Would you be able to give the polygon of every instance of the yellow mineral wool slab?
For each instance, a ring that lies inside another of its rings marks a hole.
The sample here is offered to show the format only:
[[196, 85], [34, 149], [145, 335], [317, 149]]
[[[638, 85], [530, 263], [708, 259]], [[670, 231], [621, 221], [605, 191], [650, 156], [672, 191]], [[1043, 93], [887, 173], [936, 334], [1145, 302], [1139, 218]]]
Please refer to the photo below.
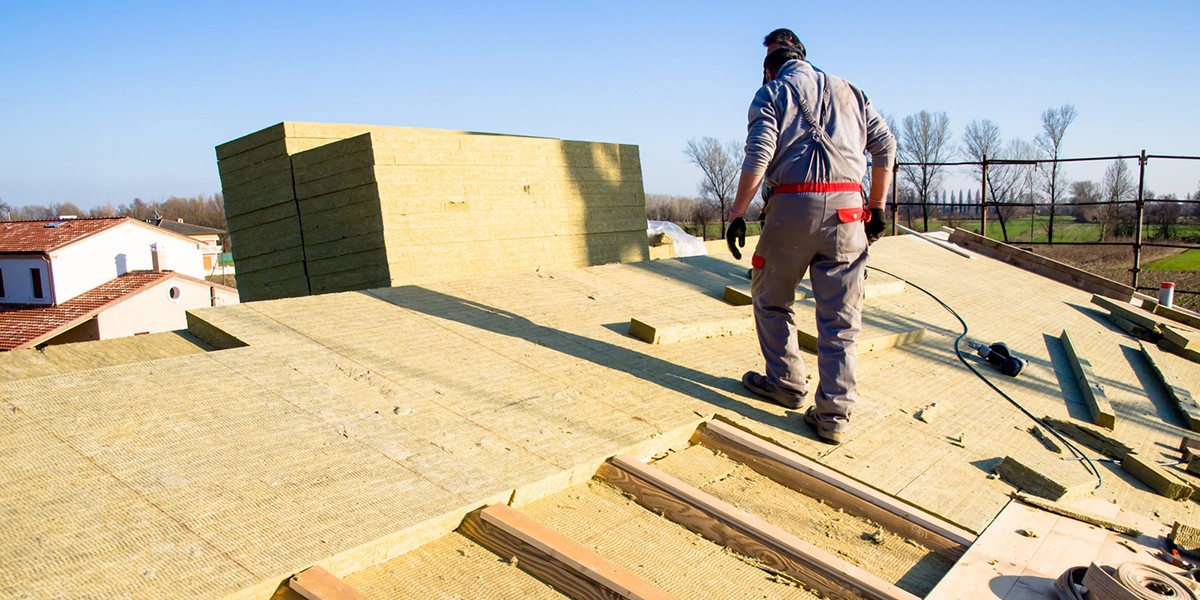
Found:
[[264, 254], [237, 258], [237, 274], [247, 273], [269, 269], [277, 266], [303, 262], [305, 257], [303, 246], [294, 246], [290, 248], [283, 248]]
[[218, 160], [218, 170], [223, 181], [234, 175], [244, 176], [243, 170], [260, 169], [268, 163], [287, 157], [286, 146], [282, 139], [237, 155], [223, 159]]
[[356, 163], [353, 168], [344, 171], [332, 177], [295, 184], [295, 193], [297, 198], [308, 198], [336, 192], [377, 182], [377, 168], [365, 163]]
[[357, 231], [335, 230], [321, 241], [312, 243], [305, 247], [306, 260], [314, 261], [351, 254], [359, 252], [386, 248], [383, 236], [379, 231]]
[[291, 172], [291, 160], [287, 155], [281, 154], [280, 155], [235, 171], [221, 174], [222, 187], [231, 190], [240, 190], [249, 186], [261, 187], [260, 180], [273, 176], [277, 177], [279, 172]]
[[274, 141], [283, 139], [286, 135], [285, 123], [280, 123], [216, 146], [217, 160], [222, 160], [270, 143]]
[[387, 268], [387, 255], [383, 248], [361, 251], [330, 258], [315, 260], [308, 260], [307, 269], [310, 279], [320, 275], [328, 275], [337, 273], [341, 271], [348, 271], [374, 267], [382, 269], [386, 280]]
[[382, 240], [384, 226], [378, 215], [368, 216], [363, 216], [350, 211], [326, 211], [319, 216], [306, 218], [302, 221], [304, 242], [306, 246], [315, 246], [338, 240], [374, 233]]
[[[228, 194], [225, 198], [225, 207], [227, 219], [257, 212], [262, 210], [289, 211], [295, 208], [285, 208], [293, 205], [295, 201], [293, 185], [290, 181], [277, 182], [276, 187], [253, 192], [233, 194], [235, 204], [231, 204]], [[274, 220], [281, 217], [276, 216], [266, 220]]]
[[300, 213], [305, 218], [316, 216], [325, 211], [340, 211], [352, 208], [356, 210], [368, 210], [364, 205], [371, 206], [374, 213], [377, 217], [388, 209], [382, 205], [377, 185], [372, 183], [365, 185], [352, 187], [327, 194], [297, 199]]
[[290, 188], [285, 191], [289, 197], [280, 203], [268, 206], [251, 211], [238, 214], [227, 214], [227, 223], [231, 229], [241, 229], [288, 219], [296, 219], [297, 211], [294, 199], [290, 198]]

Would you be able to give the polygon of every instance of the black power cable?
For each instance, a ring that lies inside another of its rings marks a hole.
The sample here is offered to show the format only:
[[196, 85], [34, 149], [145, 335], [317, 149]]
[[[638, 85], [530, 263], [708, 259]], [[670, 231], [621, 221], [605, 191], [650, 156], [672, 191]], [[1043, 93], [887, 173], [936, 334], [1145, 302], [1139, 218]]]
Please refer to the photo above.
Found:
[[1084, 463], [1086, 467], [1097, 479], [1097, 484], [1094, 489], [1099, 489], [1103, 483], [1101, 474], [1093, 461], [1057, 431], [1049, 426], [1041, 419], [1035, 416], [1014, 399], [997, 386], [965, 359], [960, 344], [967, 335], [969, 330], [967, 323], [955, 310], [933, 293], [910, 281], [888, 271], [867, 265], [869, 269], [887, 275], [904, 282], [930, 297], [955, 317], [962, 326], [962, 333], [955, 339], [954, 349], [959, 361], [992, 389], [1032, 420], [1050, 433], [1067, 447]]

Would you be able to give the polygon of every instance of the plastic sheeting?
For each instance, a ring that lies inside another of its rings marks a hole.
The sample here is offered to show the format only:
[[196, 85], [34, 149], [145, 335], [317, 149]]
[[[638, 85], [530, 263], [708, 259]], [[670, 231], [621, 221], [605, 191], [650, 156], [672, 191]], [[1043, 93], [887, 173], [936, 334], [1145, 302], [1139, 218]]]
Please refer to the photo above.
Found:
[[657, 234], [664, 234], [672, 240], [675, 257], [699, 256], [708, 254], [703, 241], [699, 238], [688, 234], [677, 225], [671, 222], [649, 220], [647, 227], [648, 238]]

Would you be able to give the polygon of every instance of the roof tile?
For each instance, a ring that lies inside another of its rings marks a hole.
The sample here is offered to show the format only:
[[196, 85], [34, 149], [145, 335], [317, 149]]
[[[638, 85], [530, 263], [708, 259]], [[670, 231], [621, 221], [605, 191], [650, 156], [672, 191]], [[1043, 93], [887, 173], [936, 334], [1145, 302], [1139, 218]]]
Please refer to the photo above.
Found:
[[[114, 227], [126, 221], [134, 221], [128, 217], [110, 217], [112, 218], [62, 219], [27, 221], [14, 221], [0, 222], [0, 253], [41, 252], [48, 252], [72, 243], [98, 232]], [[53, 227], [47, 225], [62, 223]]]
[[47, 306], [24, 304], [0, 305], [0, 350], [10, 350], [27, 347], [29, 343], [90, 316], [106, 305], [137, 292], [147, 286], [175, 275], [174, 271], [132, 271], [57, 306]]

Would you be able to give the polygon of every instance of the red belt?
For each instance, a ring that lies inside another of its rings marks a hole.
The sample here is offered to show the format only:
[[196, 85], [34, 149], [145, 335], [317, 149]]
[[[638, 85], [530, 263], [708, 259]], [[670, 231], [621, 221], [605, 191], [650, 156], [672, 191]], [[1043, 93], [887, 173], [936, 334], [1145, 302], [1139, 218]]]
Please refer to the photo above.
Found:
[[862, 192], [861, 184], [854, 182], [807, 182], [809, 183], [787, 184], [776, 185], [772, 190], [771, 194], [800, 193], [817, 193], [840, 192]]

